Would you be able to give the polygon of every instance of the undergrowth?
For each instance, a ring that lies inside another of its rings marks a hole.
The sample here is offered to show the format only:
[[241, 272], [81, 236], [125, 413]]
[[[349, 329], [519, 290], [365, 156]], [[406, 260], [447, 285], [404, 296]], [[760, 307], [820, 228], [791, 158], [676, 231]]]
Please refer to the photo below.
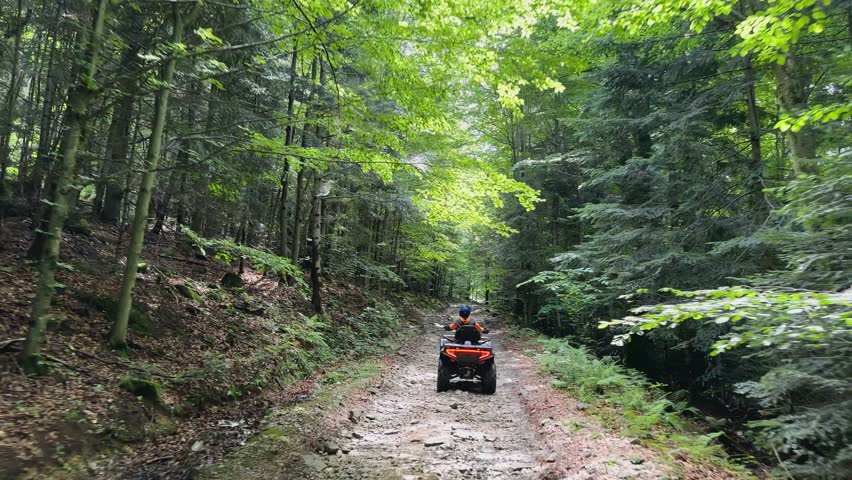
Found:
[[271, 383], [287, 384], [297, 381], [318, 370], [335, 367], [341, 360], [363, 358], [377, 355], [398, 347], [401, 335], [399, 315], [390, 303], [378, 303], [374, 306], [366, 308], [356, 317], [336, 323], [323, 316], [308, 317], [299, 315], [295, 318], [285, 314], [271, 315], [264, 320], [269, 342], [248, 356], [231, 358], [220, 352], [208, 352], [202, 366], [182, 373], [171, 382], [173, 386], [192, 389], [189, 400], [196, 408], [204, 408], [207, 404], [230, 399], [237, 399], [250, 392], [260, 390]]
[[719, 441], [722, 432], [698, 433], [695, 422], [690, 422], [688, 417], [700, 413], [685, 402], [675, 401], [662, 389], [663, 385], [651, 383], [641, 373], [625, 367], [612, 358], [597, 358], [584, 347], [572, 345], [567, 339], [544, 338], [530, 330], [524, 330], [523, 335], [532, 339], [530, 343], [541, 348], [536, 358], [545, 372], [553, 377], [552, 385], [565, 391], [588, 405], [588, 412], [598, 418], [605, 427], [636, 438], [644, 445], [663, 451], [670, 460], [686, 457], [696, 461], [715, 465], [744, 476], [749, 475], [745, 468], [731, 461]]

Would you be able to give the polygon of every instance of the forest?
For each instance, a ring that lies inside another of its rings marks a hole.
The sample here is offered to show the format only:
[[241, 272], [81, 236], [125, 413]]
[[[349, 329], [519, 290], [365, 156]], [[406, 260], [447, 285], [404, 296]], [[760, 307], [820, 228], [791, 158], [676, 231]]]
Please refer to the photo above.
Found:
[[[178, 454], [144, 449], [157, 442], [190, 456], [202, 449], [187, 433], [227, 408], [268, 412], [273, 391], [288, 392], [321, 374], [333, 384], [359, 383], [363, 370], [328, 373], [333, 365], [346, 367], [403, 352], [410, 319], [457, 303], [473, 303], [506, 320], [505, 332], [539, 338], [537, 361], [554, 386], [596, 412], [623, 411], [637, 444], [667, 451], [673, 462], [712, 463], [737, 478], [840, 479], [852, 472], [852, 127], [852, 0], [0, 0], [0, 478], [196, 478], [197, 473], [146, 470]], [[674, 432], [701, 431], [711, 455], [672, 453]], [[630, 387], [659, 408], [647, 439], [632, 431], [652, 413], [624, 400]], [[590, 384], [584, 364], [607, 366], [587, 398], [577, 393]], [[684, 466], [678, 478], [708, 478]], [[126, 445], [150, 445], [126, 456]], [[214, 465], [232, 446], [204, 461]], [[204, 478], [251, 478], [219, 473]]]

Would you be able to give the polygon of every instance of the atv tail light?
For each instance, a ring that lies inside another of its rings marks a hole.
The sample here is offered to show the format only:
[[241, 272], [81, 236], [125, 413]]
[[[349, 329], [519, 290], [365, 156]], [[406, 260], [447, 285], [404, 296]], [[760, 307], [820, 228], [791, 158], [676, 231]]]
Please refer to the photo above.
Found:
[[482, 349], [458, 348], [448, 348], [444, 351], [449, 357], [455, 360], [458, 360], [458, 354], [474, 354], [479, 356], [479, 361], [481, 362], [493, 356], [493, 354], [491, 351]]

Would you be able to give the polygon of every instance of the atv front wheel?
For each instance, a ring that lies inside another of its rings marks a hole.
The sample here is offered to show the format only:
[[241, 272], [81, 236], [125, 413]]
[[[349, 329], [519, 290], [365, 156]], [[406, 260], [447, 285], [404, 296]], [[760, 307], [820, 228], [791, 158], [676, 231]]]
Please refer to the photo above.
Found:
[[496, 390], [497, 382], [497, 378], [496, 365], [492, 363], [482, 374], [482, 392], [485, 394], [494, 394]]
[[438, 371], [437, 376], [437, 392], [443, 392], [449, 390], [450, 386], [450, 373], [448, 369], [443, 365], [443, 362], [439, 361]]

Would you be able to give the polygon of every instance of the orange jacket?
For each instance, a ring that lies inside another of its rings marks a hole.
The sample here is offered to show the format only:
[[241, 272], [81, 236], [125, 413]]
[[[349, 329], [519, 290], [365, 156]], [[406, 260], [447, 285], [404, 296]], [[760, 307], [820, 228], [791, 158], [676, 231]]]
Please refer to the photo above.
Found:
[[449, 330], [455, 330], [459, 328], [459, 323], [465, 325], [469, 325], [472, 321], [474, 326], [479, 333], [483, 333], [484, 327], [473, 319], [472, 317], [465, 318], [459, 317], [457, 320], [452, 322], [449, 326]]

